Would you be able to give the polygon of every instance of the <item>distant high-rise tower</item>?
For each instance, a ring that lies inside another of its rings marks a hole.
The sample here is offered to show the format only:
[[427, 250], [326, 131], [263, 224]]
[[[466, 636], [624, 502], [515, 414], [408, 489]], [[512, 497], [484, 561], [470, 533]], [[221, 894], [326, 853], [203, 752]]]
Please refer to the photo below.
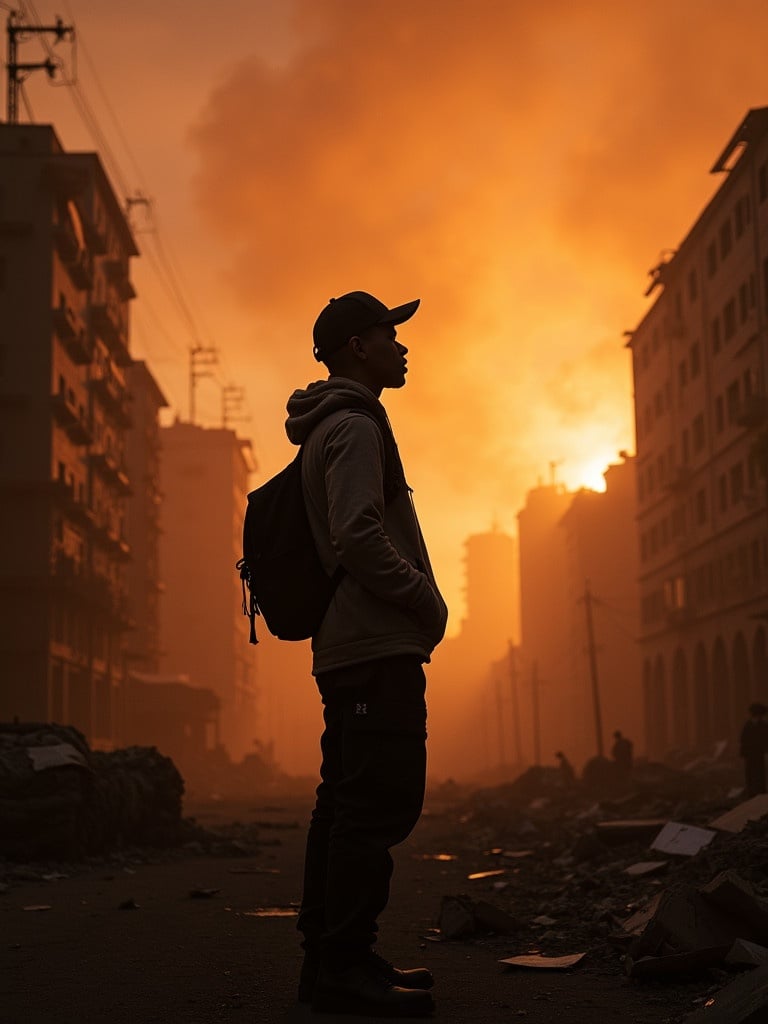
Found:
[[234, 563], [242, 556], [242, 525], [251, 471], [255, 469], [250, 444], [239, 439], [231, 429], [211, 429], [179, 421], [161, 429], [161, 488], [163, 495], [160, 553], [160, 569], [165, 587], [160, 604], [162, 672], [187, 674], [192, 684], [212, 690], [221, 700], [220, 739], [235, 760], [252, 751], [257, 734], [256, 681], [256, 649], [248, 644], [248, 620], [242, 615], [242, 594]]
[[513, 537], [494, 528], [489, 532], [470, 536], [465, 542], [466, 616], [462, 623], [462, 631], [468, 643], [476, 645], [487, 653], [490, 658], [500, 657], [506, 650], [508, 642], [518, 636], [517, 577], [516, 545]]

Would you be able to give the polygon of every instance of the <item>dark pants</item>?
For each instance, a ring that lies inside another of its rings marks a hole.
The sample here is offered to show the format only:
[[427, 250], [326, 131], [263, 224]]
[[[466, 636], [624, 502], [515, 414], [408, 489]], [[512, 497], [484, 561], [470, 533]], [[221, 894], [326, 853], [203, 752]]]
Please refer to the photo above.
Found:
[[744, 757], [745, 767], [745, 786], [747, 796], [754, 796], [766, 792], [766, 773], [765, 754], [762, 752], [758, 753], [752, 753]]
[[303, 900], [298, 922], [307, 955], [316, 956], [332, 967], [343, 967], [362, 960], [376, 941], [378, 917], [387, 904], [393, 865], [389, 850], [409, 836], [422, 811], [426, 770], [426, 728], [425, 675], [418, 656], [399, 656], [325, 673], [316, 678], [324, 706], [325, 729], [321, 741], [322, 758], [321, 779], [307, 839]]

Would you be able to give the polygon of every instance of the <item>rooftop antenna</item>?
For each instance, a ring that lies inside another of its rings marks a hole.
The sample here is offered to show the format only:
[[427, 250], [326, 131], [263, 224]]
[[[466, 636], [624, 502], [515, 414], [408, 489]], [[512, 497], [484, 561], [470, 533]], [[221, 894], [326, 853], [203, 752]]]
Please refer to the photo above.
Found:
[[554, 487], [556, 483], [556, 469], [558, 465], [562, 464], [563, 459], [556, 460], [550, 460], [548, 464], [549, 465], [550, 479], [550, 486]]

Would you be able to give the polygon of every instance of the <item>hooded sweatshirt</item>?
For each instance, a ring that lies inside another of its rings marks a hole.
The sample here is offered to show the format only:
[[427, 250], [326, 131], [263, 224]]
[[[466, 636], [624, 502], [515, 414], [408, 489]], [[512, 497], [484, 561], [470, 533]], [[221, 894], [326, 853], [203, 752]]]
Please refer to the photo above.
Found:
[[384, 407], [369, 389], [355, 381], [337, 376], [295, 391], [287, 403], [286, 432], [291, 443], [303, 446], [302, 479], [310, 527], [324, 568], [330, 576], [339, 564], [346, 569], [321, 625], [312, 640], [314, 674], [396, 655], [416, 654], [425, 662], [444, 635], [448, 608], [439, 593]]

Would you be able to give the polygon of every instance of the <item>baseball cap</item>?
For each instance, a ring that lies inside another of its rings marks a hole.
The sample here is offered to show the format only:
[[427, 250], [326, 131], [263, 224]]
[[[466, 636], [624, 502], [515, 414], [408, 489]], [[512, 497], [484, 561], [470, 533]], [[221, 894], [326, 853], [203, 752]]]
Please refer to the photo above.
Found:
[[352, 337], [374, 326], [385, 325], [396, 325], [407, 321], [416, 311], [420, 303], [419, 298], [390, 309], [382, 302], [369, 293], [362, 291], [354, 291], [335, 298], [331, 298], [316, 320], [313, 330], [313, 351], [316, 359], [321, 362], [325, 356], [340, 348]]

